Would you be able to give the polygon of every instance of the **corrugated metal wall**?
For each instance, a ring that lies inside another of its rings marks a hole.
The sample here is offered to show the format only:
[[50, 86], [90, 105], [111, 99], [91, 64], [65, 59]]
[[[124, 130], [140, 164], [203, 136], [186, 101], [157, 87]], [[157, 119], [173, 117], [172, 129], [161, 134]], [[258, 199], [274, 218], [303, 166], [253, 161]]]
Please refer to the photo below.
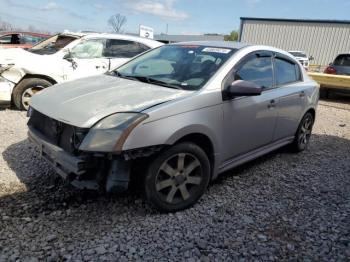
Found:
[[310, 56], [312, 56], [316, 59], [310, 64], [327, 65], [333, 61], [337, 54], [342, 53], [350, 53], [350, 24], [322, 23], [293, 22], [279, 21], [266, 21], [242, 20], [242, 24], [241, 41], [254, 44], [259, 44], [268, 45], [283, 49], [287, 51], [295, 50], [304, 51]]

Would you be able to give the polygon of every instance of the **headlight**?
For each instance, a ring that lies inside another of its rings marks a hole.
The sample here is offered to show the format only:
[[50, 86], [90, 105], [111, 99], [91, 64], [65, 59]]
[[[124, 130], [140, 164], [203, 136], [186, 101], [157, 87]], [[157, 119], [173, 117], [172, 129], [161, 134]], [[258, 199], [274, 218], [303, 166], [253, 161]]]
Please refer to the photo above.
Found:
[[133, 129], [140, 123], [148, 117], [148, 114], [136, 113], [116, 113], [105, 118], [101, 120], [90, 129], [79, 148], [79, 149], [83, 151], [104, 152], [120, 152], [126, 139]]

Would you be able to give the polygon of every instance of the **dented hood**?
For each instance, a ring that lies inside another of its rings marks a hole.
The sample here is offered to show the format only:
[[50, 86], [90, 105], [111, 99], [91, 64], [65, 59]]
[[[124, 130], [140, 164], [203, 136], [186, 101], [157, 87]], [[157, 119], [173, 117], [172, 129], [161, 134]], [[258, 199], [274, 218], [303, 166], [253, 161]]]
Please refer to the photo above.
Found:
[[22, 61], [26, 61], [28, 59], [32, 59], [33, 57], [37, 57], [38, 55], [33, 54], [21, 48], [11, 48], [7, 49], [0, 49], [0, 65], [18, 64], [18, 63]]
[[193, 92], [175, 89], [124, 79], [109, 75], [100, 75], [81, 79], [53, 86], [46, 89], [35, 95], [31, 100], [31, 107], [40, 112], [52, 118], [68, 124], [80, 127], [89, 128], [101, 119], [111, 114], [119, 112], [140, 112], [148, 108], [158, 104], [189, 95]]

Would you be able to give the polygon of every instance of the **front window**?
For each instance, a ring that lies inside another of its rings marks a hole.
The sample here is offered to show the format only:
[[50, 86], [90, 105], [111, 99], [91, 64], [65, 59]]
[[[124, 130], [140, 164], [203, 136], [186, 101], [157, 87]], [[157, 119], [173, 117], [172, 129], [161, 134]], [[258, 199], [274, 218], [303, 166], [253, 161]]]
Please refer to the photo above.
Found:
[[99, 58], [103, 57], [103, 52], [105, 43], [105, 39], [90, 39], [81, 42], [71, 49], [71, 55], [73, 58], [84, 59], [90, 59]]
[[237, 49], [202, 46], [198, 45], [187, 45], [169, 45], [154, 49], [122, 66], [115, 72], [118, 76], [131, 79], [138, 81], [142, 81], [163, 86], [188, 90], [197, 90], [201, 88], [234, 53]]
[[271, 58], [270, 56], [260, 56], [254, 55], [249, 59], [236, 71], [234, 76], [234, 80], [240, 80], [249, 81], [254, 83], [263, 88], [271, 88], [273, 85], [273, 70]]
[[26, 44], [29, 44], [34, 45], [45, 39], [44, 37], [29, 35], [30, 34], [25, 34], [24, 36], [23, 34], [21, 41]]

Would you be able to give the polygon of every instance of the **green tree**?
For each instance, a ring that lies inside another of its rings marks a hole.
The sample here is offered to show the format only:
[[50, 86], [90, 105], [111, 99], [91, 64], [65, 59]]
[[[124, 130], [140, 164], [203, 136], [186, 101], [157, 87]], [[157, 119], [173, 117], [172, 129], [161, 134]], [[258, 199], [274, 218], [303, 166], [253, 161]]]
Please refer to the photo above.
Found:
[[238, 39], [238, 31], [234, 30], [228, 35], [225, 35], [224, 38], [225, 41], [237, 41]]

